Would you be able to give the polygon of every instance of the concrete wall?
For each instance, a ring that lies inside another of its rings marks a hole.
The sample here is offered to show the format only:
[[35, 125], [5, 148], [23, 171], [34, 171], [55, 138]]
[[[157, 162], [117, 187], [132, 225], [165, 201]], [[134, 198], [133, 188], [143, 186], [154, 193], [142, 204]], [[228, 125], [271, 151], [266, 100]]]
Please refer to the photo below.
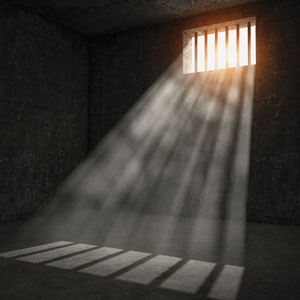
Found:
[[250, 180], [248, 202], [248, 220], [254, 221], [290, 223], [300, 223], [300, 137], [299, 133], [300, 123], [299, 53], [300, 47], [300, 24], [298, 16], [300, 9], [297, 1], [261, 1], [261, 2], [207, 14], [183, 20], [120, 33], [109, 36], [96, 40], [92, 43], [91, 50], [89, 132], [89, 144], [90, 148], [96, 145], [101, 139], [123, 116], [175, 58], [182, 53], [182, 30], [256, 15], [257, 21], [257, 58], [252, 133], [250, 175]]
[[97, 39], [91, 43], [90, 54], [86, 40], [30, 13], [5, 5], [0, 6], [0, 145], [0, 183], [0, 200], [1, 204], [0, 221], [24, 217], [42, 209], [48, 204], [57, 186], [85, 156], [87, 148], [91, 149], [103, 138], [164, 71], [182, 53], [182, 30], [255, 15], [257, 19], [257, 59], [253, 115], [248, 210], [248, 220], [253, 221], [290, 223], [300, 223], [300, 136], [298, 131], [300, 127], [300, 97], [299, 78], [300, 23], [298, 19], [300, 10], [298, 1], [264, 1], [182, 20], [120, 33]]
[[0, 5], [0, 146], [0, 201], [1, 205], [0, 216], [0, 221], [17, 218], [21, 218], [40, 210], [47, 205], [55, 189], [78, 163], [86, 153], [88, 73], [88, 45], [84, 39], [40, 18], [40, 17], [6, 5]]
[[253, 127], [250, 172], [250, 183], [248, 213], [250, 220], [257, 220], [265, 222], [294, 223], [300, 224], [300, 136], [299, 132], [300, 124], [300, 62], [299, 58], [300, 44], [300, 24], [299, 20], [300, 6], [299, 1], [277, 1], [272, 5], [265, 4], [257, 8], [258, 21], [257, 25], [258, 31], [257, 42], [258, 58], [256, 76], [256, 83], [253, 118]]

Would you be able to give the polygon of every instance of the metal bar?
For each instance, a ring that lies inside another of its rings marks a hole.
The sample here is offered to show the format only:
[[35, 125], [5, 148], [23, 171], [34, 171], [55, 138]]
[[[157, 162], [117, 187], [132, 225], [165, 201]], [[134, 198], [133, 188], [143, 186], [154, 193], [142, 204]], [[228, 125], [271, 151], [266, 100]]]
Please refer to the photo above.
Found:
[[218, 67], [218, 30], [216, 27], [215, 32], [215, 69], [219, 68]]
[[208, 68], [208, 34], [206, 29], [205, 34], [205, 72]]
[[198, 35], [196, 31], [195, 33], [195, 72], [197, 72], [198, 66], [197, 68], [198, 64]]
[[238, 23], [236, 26], [237, 33], [236, 37], [237, 37], [236, 45], [237, 55], [237, 67], [241, 66], [240, 65], [240, 26]]
[[251, 65], [251, 22], [248, 22], [248, 65]]

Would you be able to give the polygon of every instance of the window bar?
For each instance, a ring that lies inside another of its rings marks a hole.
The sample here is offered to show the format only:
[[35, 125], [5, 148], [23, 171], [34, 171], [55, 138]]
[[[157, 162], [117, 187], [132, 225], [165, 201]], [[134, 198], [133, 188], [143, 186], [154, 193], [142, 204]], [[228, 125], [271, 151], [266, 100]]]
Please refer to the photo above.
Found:
[[207, 71], [208, 67], [208, 34], [206, 29], [205, 31], [205, 71]]
[[238, 23], [236, 26], [237, 35], [236, 36], [237, 39], [236, 44], [237, 57], [236, 55], [237, 61], [237, 67], [241, 66], [240, 65], [240, 52], [239, 54], [240, 50], [239, 52], [240, 46], [239, 48], [240, 44], [240, 26]]
[[226, 50], [226, 57], [225, 55], [226, 63], [226, 68], [228, 68], [229, 62], [229, 48], [228, 50], [229, 45], [228, 40], [229, 42], [229, 33], [228, 26], [226, 26], [225, 31], [225, 35], [226, 43], [225, 41], [226, 45], [225, 44], [226, 48], [225, 46]]
[[251, 22], [248, 22], [248, 65], [251, 65]]
[[197, 72], [198, 68], [198, 34], [199, 33], [195, 32], [195, 72]]
[[216, 27], [215, 32], [215, 69], [218, 69], [218, 30]]

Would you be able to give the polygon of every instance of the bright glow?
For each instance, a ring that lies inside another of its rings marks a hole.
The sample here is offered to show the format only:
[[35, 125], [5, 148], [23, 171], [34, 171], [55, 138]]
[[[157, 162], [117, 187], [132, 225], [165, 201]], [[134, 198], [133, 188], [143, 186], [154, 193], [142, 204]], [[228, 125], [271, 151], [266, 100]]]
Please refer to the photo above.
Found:
[[243, 27], [241, 28], [240, 29], [240, 37], [239, 50], [240, 66], [243, 66], [248, 65], [248, 29], [247, 27]]
[[199, 35], [198, 38], [198, 66], [197, 68], [198, 72], [205, 71], [205, 36], [203, 35]]
[[[224, 69], [227, 67], [249, 66], [247, 64], [256, 65], [256, 31], [255, 18], [249, 18], [235, 21], [230, 25], [227, 23], [218, 24], [184, 31], [183, 38], [183, 72], [186, 73], [202, 72], [207, 70]], [[229, 28], [228, 32], [228, 36], [226, 36], [226, 28]], [[204, 32], [208, 32], [207, 39], [205, 37]], [[249, 39], [251, 35], [251, 45], [249, 45]], [[198, 34], [197, 39], [195, 36], [196, 32]], [[249, 28], [251, 28], [251, 32], [249, 34]], [[217, 40], [215, 35], [217, 30]], [[251, 23], [250, 27], [247, 26]]]
[[256, 64], [256, 27], [257, 26], [253, 25], [251, 27], [251, 65]]
[[236, 44], [237, 33], [236, 29], [232, 29], [234, 30], [229, 30], [228, 45], [228, 53], [229, 51], [228, 60], [228, 66], [231, 67], [236, 67], [237, 65], [237, 42]]
[[207, 69], [210, 70], [214, 70], [215, 68], [215, 35], [214, 33], [212, 34], [208, 34], [207, 39], [208, 37], [207, 44], [208, 42], [207, 47]]
[[224, 69], [226, 66], [226, 38], [225, 31], [220, 31], [222, 32], [218, 32], [218, 69]]

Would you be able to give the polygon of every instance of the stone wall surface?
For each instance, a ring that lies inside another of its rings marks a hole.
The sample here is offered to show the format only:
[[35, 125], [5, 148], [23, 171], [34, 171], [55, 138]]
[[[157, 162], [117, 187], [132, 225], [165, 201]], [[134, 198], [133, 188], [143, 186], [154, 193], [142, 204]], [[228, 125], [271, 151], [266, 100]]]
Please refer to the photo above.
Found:
[[47, 206], [57, 186], [71, 171], [76, 166], [86, 153], [87, 113], [88, 71], [88, 44], [83, 38], [67, 31], [35, 15], [4, 4], [0, 6], [0, 118], [0, 175], [0, 200], [1, 206], [0, 217], [1, 221], [17, 218], [22, 218]]
[[[0, 183], [1, 221], [25, 217], [47, 206], [56, 188], [85, 156], [88, 150], [93, 149], [114, 127], [175, 60], [182, 55], [182, 30], [253, 16], [257, 18], [257, 62], [256, 66], [252, 129], [249, 185], [247, 215], [249, 221], [270, 222], [292, 224], [300, 224], [300, 95], [299, 78], [300, 24], [299, 19], [300, 5], [298, 1], [281, 1], [261, 1], [179, 20], [122, 32], [87, 40], [31, 13], [3, 4], [0, 8], [0, 123], [0, 162], [1, 174]], [[181, 71], [177, 78], [186, 79]]]

